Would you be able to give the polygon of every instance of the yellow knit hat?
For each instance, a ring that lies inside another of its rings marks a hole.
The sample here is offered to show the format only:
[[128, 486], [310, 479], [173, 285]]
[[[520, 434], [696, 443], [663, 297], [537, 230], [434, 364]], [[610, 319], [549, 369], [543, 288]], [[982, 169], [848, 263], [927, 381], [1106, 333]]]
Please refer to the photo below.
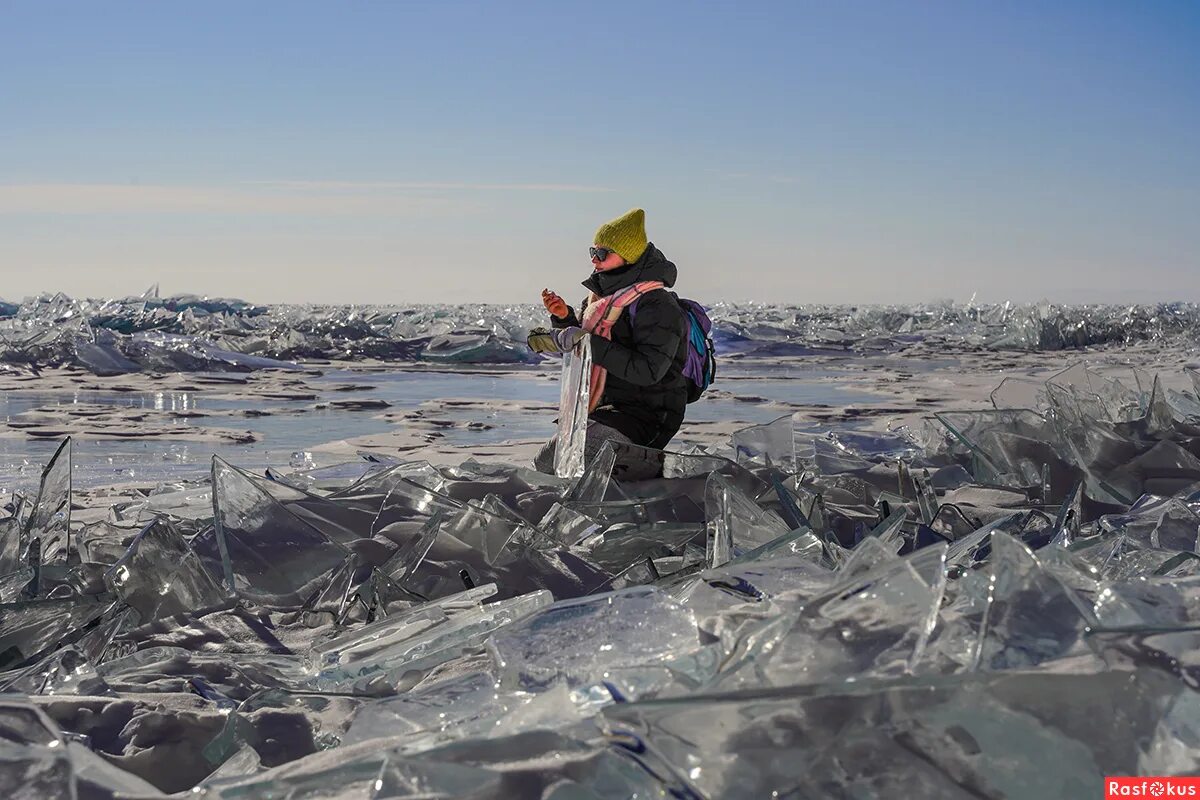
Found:
[[645, 213], [643, 209], [638, 208], [631, 210], [625, 214], [600, 226], [596, 232], [593, 243], [595, 246], [608, 248], [616, 252], [628, 263], [634, 263], [645, 253], [648, 243], [645, 227]]

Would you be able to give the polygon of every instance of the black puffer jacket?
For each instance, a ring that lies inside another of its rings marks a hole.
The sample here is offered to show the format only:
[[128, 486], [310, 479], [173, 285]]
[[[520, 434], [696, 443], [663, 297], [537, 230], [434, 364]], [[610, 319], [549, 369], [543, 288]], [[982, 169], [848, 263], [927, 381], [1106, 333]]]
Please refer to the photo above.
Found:
[[[663, 448], [678, 430], [683, 420], [687, 401], [687, 388], [683, 370], [687, 354], [686, 317], [672, 294], [665, 290], [655, 290], [638, 299], [632, 321], [628, 308], [614, 323], [611, 341], [595, 335], [591, 339], [592, 360], [607, 370], [604, 393], [591, 418], [622, 432], [639, 445]], [[641, 281], [662, 281], [666, 287], [674, 286], [678, 268], [650, 243], [638, 262], [605, 272], [594, 272], [582, 285], [603, 298]], [[579, 317], [573, 312], [565, 319], [551, 318], [555, 328], [579, 324]]]

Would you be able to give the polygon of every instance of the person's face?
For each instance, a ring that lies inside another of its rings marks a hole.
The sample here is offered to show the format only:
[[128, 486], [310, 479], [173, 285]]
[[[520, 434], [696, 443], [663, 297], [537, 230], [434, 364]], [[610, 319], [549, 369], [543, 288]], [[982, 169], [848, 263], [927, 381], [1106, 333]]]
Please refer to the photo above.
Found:
[[617, 253], [607, 248], [594, 246], [588, 249], [592, 265], [596, 271], [607, 271], [617, 268], [626, 264], [625, 260]]

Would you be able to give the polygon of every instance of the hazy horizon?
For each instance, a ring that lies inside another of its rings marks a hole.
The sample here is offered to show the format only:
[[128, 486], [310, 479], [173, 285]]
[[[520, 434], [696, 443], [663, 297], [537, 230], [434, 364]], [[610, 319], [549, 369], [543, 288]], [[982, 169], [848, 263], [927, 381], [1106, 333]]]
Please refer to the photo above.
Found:
[[1013, 4], [864, 2], [847, 4], [758, 3], [729, 6], [611, 1], [601, 10], [548, 2], [500, 4], [437, 2], [332, 5], [306, 2], [176, 4], [51, 2], [10, 6], [0, 36], [0, 298], [13, 302], [48, 291], [89, 298], [138, 295], [157, 282], [165, 295], [190, 293], [262, 303], [534, 303], [543, 285], [570, 296], [590, 270], [585, 250], [597, 225], [637, 205], [646, 209], [649, 238], [680, 266], [679, 292], [703, 300], [871, 305], [956, 300], [1118, 304], [1200, 299], [1200, 5], [1185, 2]]

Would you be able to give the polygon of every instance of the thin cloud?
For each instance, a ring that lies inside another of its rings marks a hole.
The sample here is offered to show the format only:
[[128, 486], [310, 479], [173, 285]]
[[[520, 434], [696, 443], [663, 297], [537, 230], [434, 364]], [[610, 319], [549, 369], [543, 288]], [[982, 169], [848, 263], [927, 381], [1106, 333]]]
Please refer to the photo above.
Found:
[[309, 215], [353, 214], [358, 215], [401, 214], [446, 207], [452, 204], [445, 198], [436, 196], [380, 195], [367, 192], [344, 192], [332, 194], [300, 186], [215, 186], [116, 184], [0, 184], [0, 214], [101, 214], [105, 213], [254, 215], [258, 214]]
[[365, 182], [351, 181], [308, 181], [281, 180], [249, 182], [249, 185], [284, 187], [318, 190], [357, 191], [417, 191], [430, 190], [467, 191], [516, 191], [589, 193], [610, 192], [617, 191], [609, 187], [573, 184], [515, 183], [422, 182], [376, 181]]

